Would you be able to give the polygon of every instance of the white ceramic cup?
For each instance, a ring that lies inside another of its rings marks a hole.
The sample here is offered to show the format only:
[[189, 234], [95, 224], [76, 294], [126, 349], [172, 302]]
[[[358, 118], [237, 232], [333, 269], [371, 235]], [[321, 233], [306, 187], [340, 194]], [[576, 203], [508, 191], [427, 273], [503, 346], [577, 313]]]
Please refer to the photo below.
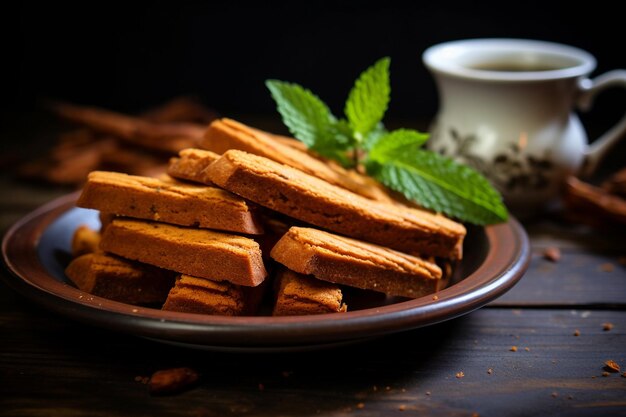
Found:
[[615, 70], [592, 79], [587, 78], [597, 65], [594, 57], [585, 51], [570, 46], [540, 41], [516, 39], [473, 39], [448, 42], [431, 47], [424, 52], [423, 61], [435, 78], [440, 98], [439, 112], [431, 128], [430, 148], [469, 165], [482, 172], [501, 192], [509, 208], [519, 215], [530, 214], [544, 207], [558, 196], [565, 179], [572, 174], [591, 174], [607, 151], [626, 134], [626, 114], [618, 124], [589, 146], [586, 133], [578, 117], [573, 111], [577, 106], [584, 110], [589, 108], [593, 98], [599, 91], [611, 86], [626, 87], [626, 70]]

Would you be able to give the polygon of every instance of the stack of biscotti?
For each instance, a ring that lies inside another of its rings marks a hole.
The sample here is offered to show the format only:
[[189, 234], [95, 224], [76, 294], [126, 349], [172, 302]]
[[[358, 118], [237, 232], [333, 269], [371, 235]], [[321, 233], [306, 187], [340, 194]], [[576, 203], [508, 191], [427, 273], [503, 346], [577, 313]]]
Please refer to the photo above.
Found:
[[[179, 182], [171, 178], [151, 178], [111, 172], [94, 171], [90, 175], [77, 202], [78, 206], [100, 210], [103, 225], [101, 235], [82, 227], [78, 228], [74, 236], [73, 246], [75, 255], [80, 255], [67, 267], [67, 275], [79, 288], [98, 296], [135, 304], [157, 303], [169, 310], [229, 315], [252, 313], [258, 305], [266, 273], [259, 244], [250, 237], [263, 232], [253, 207], [244, 200], [222, 189]], [[160, 290], [148, 297], [140, 297], [136, 294], [147, 294], [146, 285], [151, 279]]]
[[[100, 210], [104, 227], [97, 250], [109, 255], [174, 272], [177, 276], [162, 307], [167, 310], [228, 315], [252, 314], [259, 303], [261, 291], [253, 288], [273, 287], [275, 292], [270, 310], [274, 315], [316, 314], [347, 311], [341, 289], [345, 286], [381, 292], [391, 296], [415, 298], [433, 293], [445, 287], [448, 276], [435, 261], [445, 265], [461, 259], [465, 227], [446, 217], [396, 203], [384, 189], [365, 176], [330, 165], [310, 154], [292, 139], [277, 136], [223, 118], [210, 124], [201, 143], [206, 149], [186, 148], [170, 161], [167, 177], [149, 178], [106, 172], [92, 172], [77, 205]], [[92, 238], [82, 246], [93, 247], [93, 237], [83, 231], [83, 236]], [[273, 285], [260, 285], [273, 279]]]

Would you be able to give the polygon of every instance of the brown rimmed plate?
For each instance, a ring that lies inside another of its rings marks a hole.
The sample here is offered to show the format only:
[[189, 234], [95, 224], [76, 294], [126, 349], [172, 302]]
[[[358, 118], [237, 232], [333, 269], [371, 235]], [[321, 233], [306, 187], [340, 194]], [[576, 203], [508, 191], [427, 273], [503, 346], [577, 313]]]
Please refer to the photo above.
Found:
[[469, 228], [464, 247], [464, 259], [458, 266], [450, 285], [438, 293], [438, 300], [430, 296], [412, 300], [385, 299], [377, 305], [362, 304], [361, 309], [341, 314], [285, 317], [260, 316], [256, 317], [227, 317], [162, 311], [155, 308], [138, 307], [90, 295], [79, 290], [67, 281], [63, 271], [69, 259], [70, 244], [73, 231], [81, 224], [88, 224], [97, 229], [99, 225], [97, 212], [74, 207], [78, 194], [74, 193], [48, 203], [18, 221], [5, 235], [2, 244], [3, 258], [12, 275], [4, 274], [8, 285], [25, 296], [53, 311], [84, 323], [169, 343], [204, 349], [258, 351], [311, 349], [337, 345], [434, 324], [471, 312], [503, 294], [519, 280], [527, 268], [530, 256], [528, 239], [521, 225], [513, 218], [508, 223], [483, 228], [475, 227]]

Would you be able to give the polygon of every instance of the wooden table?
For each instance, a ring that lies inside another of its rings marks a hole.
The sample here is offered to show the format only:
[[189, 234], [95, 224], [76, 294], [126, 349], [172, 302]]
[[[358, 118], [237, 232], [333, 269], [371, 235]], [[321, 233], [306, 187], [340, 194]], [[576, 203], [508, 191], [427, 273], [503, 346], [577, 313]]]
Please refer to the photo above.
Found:
[[[87, 326], [48, 312], [0, 284], [0, 416], [91, 416], [118, 415], [227, 416], [231, 415], [274, 416], [322, 415], [327, 416], [431, 415], [438, 416], [548, 416], [626, 416], [626, 377], [614, 372], [603, 377], [605, 360], [615, 360], [626, 372], [626, 244], [620, 233], [596, 232], [585, 227], [568, 225], [552, 219], [525, 224], [531, 238], [533, 256], [529, 270], [516, 287], [500, 299], [469, 315], [434, 326], [385, 337], [365, 343], [319, 352], [260, 354], [239, 354], [188, 350]], [[0, 176], [0, 233], [31, 209], [68, 191], [19, 183]], [[200, 385], [174, 396], [152, 397], [142, 379], [163, 368], [190, 366], [203, 374]], [[541, 256], [546, 247], [558, 246], [563, 254], [559, 262], [551, 262]], [[614, 324], [609, 331], [604, 323]]]

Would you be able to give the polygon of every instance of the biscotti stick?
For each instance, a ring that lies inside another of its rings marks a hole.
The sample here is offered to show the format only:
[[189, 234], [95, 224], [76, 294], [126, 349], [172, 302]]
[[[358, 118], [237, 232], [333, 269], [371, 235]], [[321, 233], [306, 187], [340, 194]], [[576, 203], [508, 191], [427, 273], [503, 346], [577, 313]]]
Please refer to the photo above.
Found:
[[218, 281], [184, 275], [177, 278], [174, 286], [170, 291], [162, 309], [172, 311], [230, 316], [251, 315], [255, 313], [261, 301], [264, 286], [248, 287], [236, 285], [226, 281]]
[[111, 135], [130, 143], [151, 149], [168, 152], [173, 154], [183, 149], [196, 146], [205, 131], [204, 126], [190, 123], [154, 123], [146, 120], [99, 108], [73, 105], [68, 103], [53, 103], [51, 107], [58, 115], [68, 120], [90, 128], [98, 132]]
[[466, 230], [462, 225], [442, 216], [421, 210], [372, 201], [293, 168], [259, 156], [231, 149], [207, 168], [206, 173], [215, 184], [254, 202], [289, 216], [332, 231], [399, 250], [408, 253], [456, 259], [461, 259], [461, 246]]
[[210, 184], [204, 173], [205, 168], [221, 156], [210, 151], [199, 149], [191, 148], [185, 149], [179, 152], [179, 157], [171, 158], [169, 163], [167, 172], [171, 176], [179, 179], [201, 183]]
[[293, 227], [279, 241], [271, 251], [271, 257], [288, 268], [302, 274], [312, 275], [319, 279], [349, 286], [381, 292], [390, 295], [417, 298], [437, 291], [444, 286], [441, 269], [435, 264], [422, 259], [379, 246], [340, 236], [310, 228]]
[[80, 256], [72, 261], [65, 270], [66, 274], [79, 289], [94, 295], [130, 304], [142, 304], [163, 303], [169, 291], [174, 284], [175, 273], [152, 266], [121, 258], [113, 255], [97, 252]]
[[352, 175], [348, 171], [337, 165], [331, 165], [312, 156], [303, 149], [299, 149], [291, 143], [287, 144], [287, 140], [248, 126], [231, 119], [224, 118], [211, 122], [200, 145], [202, 147], [220, 154], [232, 149], [240, 150], [265, 157], [275, 161], [301, 170], [343, 188], [371, 199], [389, 202], [393, 200], [382, 190], [379, 185], [366, 176]]
[[278, 281], [278, 287], [275, 305], [273, 311], [273, 316], [304, 315], [344, 312], [347, 310], [347, 306], [342, 303], [342, 294], [341, 290], [337, 285], [294, 272], [282, 267], [275, 277]]
[[119, 218], [113, 220], [103, 232], [100, 244], [101, 249], [129, 259], [136, 260], [180, 273], [209, 279], [224, 280], [240, 285], [253, 286], [259, 285], [267, 275], [262, 259], [258, 243], [245, 237], [202, 229], [186, 228], [167, 224]]
[[172, 181], [165, 181], [155, 178], [136, 176], [112, 172], [95, 171], [89, 174], [88, 179], [76, 204], [80, 207], [95, 209], [108, 213], [142, 219], [159, 221], [186, 226], [191, 226], [251, 234], [262, 234], [262, 229], [247, 203], [243, 199], [228, 192], [214, 187], [198, 186]]

